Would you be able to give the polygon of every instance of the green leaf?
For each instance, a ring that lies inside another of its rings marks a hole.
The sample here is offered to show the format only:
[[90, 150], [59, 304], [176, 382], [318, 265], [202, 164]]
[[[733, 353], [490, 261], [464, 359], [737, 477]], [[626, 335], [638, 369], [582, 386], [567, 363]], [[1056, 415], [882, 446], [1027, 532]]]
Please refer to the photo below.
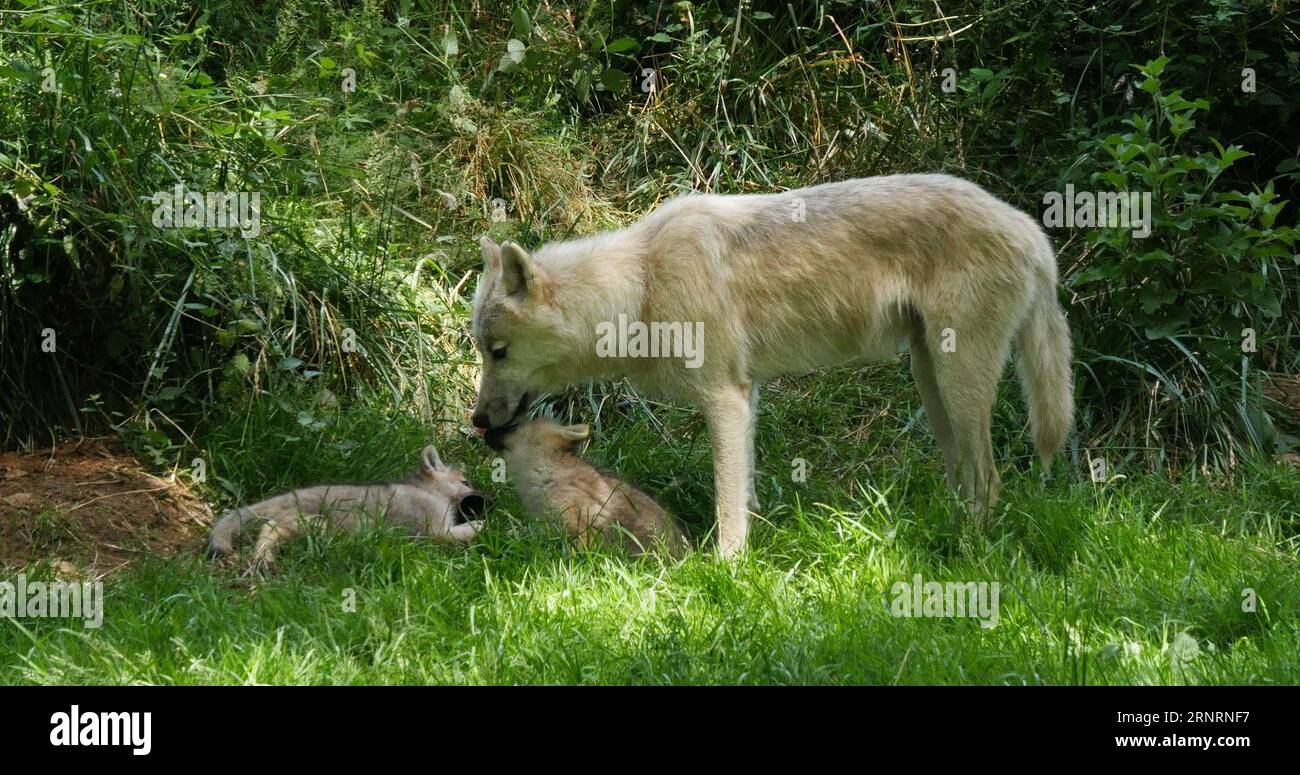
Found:
[[512, 17], [513, 30], [518, 37], [527, 38], [531, 36], [532, 32], [532, 24], [528, 13], [524, 6], [522, 5], [516, 7]]
[[507, 44], [507, 53], [502, 57], [497, 69], [502, 72], [509, 72], [522, 64], [525, 58], [526, 46], [521, 40], [511, 38]]
[[78, 271], [81, 269], [80, 256], [77, 244], [72, 234], [64, 234], [62, 242], [64, 251], [70, 261]]
[[1218, 151], [1222, 167], [1226, 168], [1236, 161], [1253, 155], [1235, 144], [1229, 146], [1225, 149], [1216, 138], [1210, 138]]
[[606, 51], [613, 54], [617, 54], [629, 51], [641, 48], [639, 42], [630, 37], [624, 37], [607, 44]]
[[1158, 76], [1163, 72], [1170, 60], [1167, 56], [1162, 56], [1157, 59], [1149, 62], [1142, 66], [1138, 66], [1139, 71], [1150, 76]]
[[617, 69], [610, 68], [602, 72], [600, 76], [600, 81], [604, 88], [616, 94], [621, 94], [627, 91], [630, 87], [629, 78], [627, 74]]
[[1152, 314], [1162, 307], [1172, 303], [1178, 298], [1178, 293], [1171, 289], [1162, 289], [1149, 285], [1144, 287], [1139, 294], [1139, 298], [1143, 311], [1148, 314]]
[[1115, 267], [1108, 265], [1100, 265], [1087, 268], [1075, 274], [1072, 279], [1072, 286], [1081, 286], [1090, 283], [1111, 278], [1119, 272]]
[[1145, 328], [1144, 333], [1148, 339], [1153, 340], [1171, 337], [1183, 330], [1190, 318], [1190, 311], [1183, 307], [1173, 312], [1163, 320]]

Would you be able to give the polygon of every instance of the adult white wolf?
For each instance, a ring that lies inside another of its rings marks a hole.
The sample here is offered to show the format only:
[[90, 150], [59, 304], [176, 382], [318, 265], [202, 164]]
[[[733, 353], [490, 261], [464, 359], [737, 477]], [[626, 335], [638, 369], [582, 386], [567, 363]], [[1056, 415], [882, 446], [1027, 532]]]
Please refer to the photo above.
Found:
[[[758, 383], [783, 373], [799, 373], [860, 358], [892, 355], [903, 340], [910, 343], [912, 371], [946, 463], [947, 480], [979, 515], [996, 501], [999, 483], [991, 447], [990, 424], [996, 389], [1014, 338], [1038, 454], [1047, 467], [1069, 433], [1073, 413], [1070, 334], [1056, 295], [1057, 266], [1048, 238], [1034, 220], [974, 184], [942, 174], [860, 178], [770, 195], [688, 195], [671, 200], [627, 229], [542, 246], [531, 254], [516, 244], [481, 241], [486, 266], [474, 297], [472, 333], [484, 361], [474, 422], [480, 429], [512, 425], [526, 409], [531, 394], [589, 380], [627, 376], [636, 386], [693, 404], [704, 412], [713, 443], [719, 552], [729, 558], [746, 545], [749, 508], [758, 510], [753, 488], [753, 429]], [[609, 348], [597, 346], [616, 320], [646, 323], [681, 323], [703, 333], [703, 360], [675, 357], [671, 345], [658, 348], [661, 356], [610, 356]]]

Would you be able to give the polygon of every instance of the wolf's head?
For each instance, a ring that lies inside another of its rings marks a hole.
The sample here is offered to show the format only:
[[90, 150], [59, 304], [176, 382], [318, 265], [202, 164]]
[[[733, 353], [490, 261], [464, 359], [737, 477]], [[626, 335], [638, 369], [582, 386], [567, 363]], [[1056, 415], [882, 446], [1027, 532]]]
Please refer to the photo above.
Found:
[[589, 426], [582, 424], [562, 426], [548, 419], [538, 419], [526, 423], [499, 428], [487, 429], [484, 439], [493, 450], [506, 453], [516, 452], [539, 458], [573, 450], [577, 445], [590, 438]]
[[456, 522], [460, 523], [482, 518], [490, 503], [489, 498], [470, 484], [464, 474], [457, 468], [443, 464], [434, 446], [426, 446], [421, 454], [420, 468], [408, 479], [408, 483], [427, 491], [447, 498], [456, 508]]
[[527, 410], [532, 394], [564, 386], [563, 365], [567, 359], [565, 342], [561, 335], [565, 325], [563, 315], [554, 303], [554, 288], [552, 280], [524, 249], [510, 241], [500, 245], [485, 236], [480, 243], [484, 260], [484, 269], [474, 296], [471, 332], [483, 362], [477, 402], [473, 417], [474, 426], [485, 429], [512, 425]]

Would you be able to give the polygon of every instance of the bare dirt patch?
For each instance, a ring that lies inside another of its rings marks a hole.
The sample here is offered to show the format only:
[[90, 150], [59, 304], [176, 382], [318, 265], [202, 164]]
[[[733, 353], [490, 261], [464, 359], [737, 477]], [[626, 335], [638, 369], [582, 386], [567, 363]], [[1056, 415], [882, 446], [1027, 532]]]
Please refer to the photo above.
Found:
[[1266, 396], [1288, 408], [1297, 415], [1300, 415], [1300, 375], [1290, 377], [1274, 374], [1271, 379], [1264, 384], [1264, 392]]
[[28, 453], [0, 452], [0, 566], [14, 567], [48, 562], [58, 575], [99, 575], [115, 571], [144, 556], [189, 551], [200, 545], [212, 515], [206, 504], [178, 480], [153, 476], [131, 454], [112, 441], [76, 439], [42, 451]]

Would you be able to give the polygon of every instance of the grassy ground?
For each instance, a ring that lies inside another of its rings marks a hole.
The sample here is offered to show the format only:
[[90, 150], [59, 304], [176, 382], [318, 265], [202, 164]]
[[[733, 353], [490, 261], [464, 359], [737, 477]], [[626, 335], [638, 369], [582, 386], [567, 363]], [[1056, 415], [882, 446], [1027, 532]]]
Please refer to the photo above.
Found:
[[[1045, 486], [1022, 463], [1021, 411], [1010, 380], [998, 410], [1005, 493], [991, 531], [953, 535], [932, 440], [898, 363], [780, 382], [768, 389], [760, 424], [761, 492], [766, 508], [745, 558], [731, 566], [700, 550], [678, 564], [584, 551], [524, 519], [507, 486], [491, 482], [489, 452], [475, 440], [448, 429], [438, 433], [446, 458], [463, 462], [475, 481], [501, 496], [484, 537], [469, 548], [434, 547], [379, 533], [311, 538], [285, 551], [278, 571], [265, 579], [243, 577], [240, 563], [213, 566], [195, 554], [140, 563], [107, 581], [104, 626], [94, 631], [60, 620], [8, 620], [0, 630], [0, 682], [299, 683], [436, 682], [475, 683], [1295, 683], [1300, 676], [1296, 534], [1300, 479], [1294, 469], [1244, 466], [1228, 479], [1171, 481], [1111, 462], [1113, 481], [1102, 486], [1063, 475]], [[212, 454], [214, 471], [251, 495], [310, 481], [393, 475], [405, 470], [430, 432], [422, 421], [376, 404], [347, 407], [305, 430], [294, 407], [267, 402], [201, 438]], [[643, 484], [680, 514], [694, 536], [708, 546], [711, 476], [701, 420], [691, 412], [637, 401], [621, 406], [616, 392], [598, 416], [579, 408], [578, 414], [601, 423], [588, 455]], [[925, 581], [999, 582], [998, 623], [985, 629], [971, 618], [904, 618], [891, 615], [892, 586], [919, 573]], [[792, 481], [796, 457], [807, 461], [807, 482]], [[1242, 611], [1252, 589], [1255, 611]]]

